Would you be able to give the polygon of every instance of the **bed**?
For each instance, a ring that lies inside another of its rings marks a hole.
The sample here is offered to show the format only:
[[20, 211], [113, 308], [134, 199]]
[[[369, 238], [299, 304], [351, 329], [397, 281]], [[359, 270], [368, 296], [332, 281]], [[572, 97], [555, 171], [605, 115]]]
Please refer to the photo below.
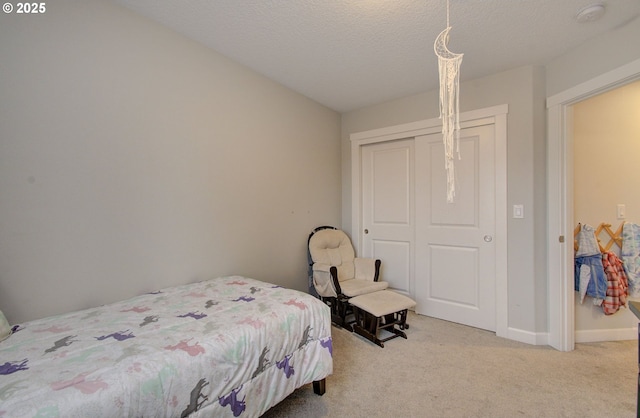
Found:
[[231, 276], [161, 290], [109, 305], [28, 322], [15, 326], [13, 335], [0, 343], [0, 417], [241, 417], [258, 417], [298, 388], [313, 382], [314, 392], [324, 394], [324, 379], [333, 372], [330, 309], [319, 300], [304, 293], [240, 276]]

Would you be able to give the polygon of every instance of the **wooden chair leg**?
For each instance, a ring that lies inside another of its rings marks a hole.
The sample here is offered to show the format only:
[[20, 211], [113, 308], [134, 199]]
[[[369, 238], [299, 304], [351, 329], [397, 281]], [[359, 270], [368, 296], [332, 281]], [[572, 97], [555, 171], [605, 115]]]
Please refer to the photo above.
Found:
[[[353, 331], [367, 339], [384, 348], [384, 342], [397, 337], [401, 337], [407, 340], [407, 335], [403, 330], [407, 328], [406, 320], [408, 311], [407, 309], [380, 317], [376, 317], [368, 312], [354, 306], [353, 308], [355, 315], [355, 322], [353, 326]], [[393, 334], [383, 339], [378, 336], [383, 329]]]

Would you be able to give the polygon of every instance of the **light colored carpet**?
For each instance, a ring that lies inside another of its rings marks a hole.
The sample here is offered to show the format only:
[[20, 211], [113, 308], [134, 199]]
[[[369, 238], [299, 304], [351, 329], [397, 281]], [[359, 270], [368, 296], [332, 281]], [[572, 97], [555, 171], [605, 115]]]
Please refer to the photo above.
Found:
[[381, 348], [355, 334], [333, 327], [333, 346], [334, 372], [326, 379], [327, 391], [324, 396], [315, 395], [310, 384], [300, 388], [265, 414], [264, 418], [289, 417], [538, 417], [636, 417], [636, 395], [638, 372], [637, 341], [625, 341], [578, 344], [573, 352], [560, 352], [546, 346], [533, 346], [496, 337], [494, 333], [410, 313], [409, 318], [408, 340], [397, 338], [389, 341]]

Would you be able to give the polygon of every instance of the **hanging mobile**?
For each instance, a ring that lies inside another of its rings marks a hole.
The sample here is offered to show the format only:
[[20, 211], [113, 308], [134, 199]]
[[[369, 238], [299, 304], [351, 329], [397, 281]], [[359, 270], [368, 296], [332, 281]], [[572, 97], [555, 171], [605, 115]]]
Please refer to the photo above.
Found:
[[447, 173], [447, 203], [453, 203], [455, 195], [454, 143], [458, 159], [460, 159], [459, 140], [459, 73], [463, 55], [451, 52], [447, 46], [449, 39], [449, 32], [452, 28], [449, 23], [449, 0], [447, 0], [447, 27], [437, 37], [434, 43], [434, 51], [438, 58], [440, 93], [440, 117], [442, 121], [442, 129], [445, 154], [445, 169]]

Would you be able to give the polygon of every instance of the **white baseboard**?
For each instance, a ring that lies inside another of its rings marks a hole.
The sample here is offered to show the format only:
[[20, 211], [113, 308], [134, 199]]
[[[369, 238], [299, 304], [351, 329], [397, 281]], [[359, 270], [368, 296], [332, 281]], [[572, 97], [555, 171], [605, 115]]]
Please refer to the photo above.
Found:
[[633, 340], [638, 339], [638, 327], [632, 327], [630, 328], [607, 329], [585, 330], [575, 330], [575, 343], [599, 342], [608, 341]]
[[[581, 343], [611, 341], [634, 340], [638, 339], [638, 330], [635, 326], [630, 328], [604, 329], [575, 331], [575, 343]], [[534, 345], [548, 345], [549, 334], [546, 332], [537, 333], [513, 328], [508, 328], [508, 332], [505, 338], [524, 343]]]
[[516, 341], [528, 344], [535, 345], [548, 345], [548, 332], [543, 332], [539, 333], [512, 328], [508, 328], [507, 334], [506, 338]]

